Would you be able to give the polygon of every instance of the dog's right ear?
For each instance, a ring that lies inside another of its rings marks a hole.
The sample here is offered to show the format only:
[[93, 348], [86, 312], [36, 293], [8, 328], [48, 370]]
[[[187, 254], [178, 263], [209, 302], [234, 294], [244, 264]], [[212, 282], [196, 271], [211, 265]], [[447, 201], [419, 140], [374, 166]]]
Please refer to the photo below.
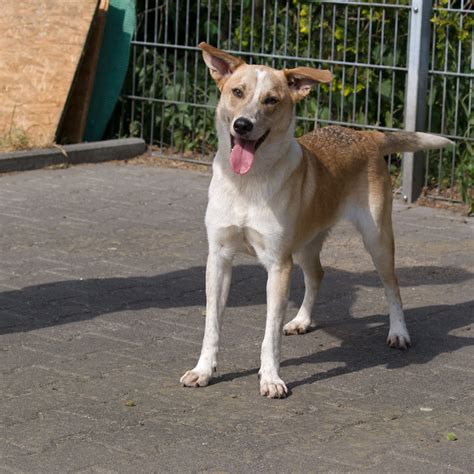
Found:
[[210, 71], [211, 76], [217, 84], [217, 85], [221, 91], [225, 82], [228, 78], [237, 68], [245, 63], [243, 60], [210, 45], [202, 41], [199, 45], [203, 52], [203, 58]]

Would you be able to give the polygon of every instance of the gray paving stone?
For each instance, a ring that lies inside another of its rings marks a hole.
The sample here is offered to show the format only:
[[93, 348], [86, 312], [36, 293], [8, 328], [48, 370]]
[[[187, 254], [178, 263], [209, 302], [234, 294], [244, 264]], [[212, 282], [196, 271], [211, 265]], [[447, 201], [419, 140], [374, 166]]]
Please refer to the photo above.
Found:
[[[288, 400], [268, 400], [258, 396], [258, 364], [265, 319], [265, 271], [249, 257], [237, 257], [225, 321], [217, 378], [207, 389], [182, 389], [178, 377], [195, 364], [204, 329], [206, 240], [203, 222], [209, 174], [144, 165], [82, 165], [65, 170], [45, 170], [0, 175], [0, 472], [81, 472], [86, 473], [139, 472], [472, 472], [474, 436], [474, 354], [473, 221], [442, 210], [394, 205], [398, 276], [414, 347], [408, 352], [391, 351], [384, 344], [388, 326], [383, 290], [361, 241], [348, 224], [339, 225], [321, 254], [326, 273], [316, 309], [319, 327], [305, 336], [283, 338], [282, 375], [292, 392]], [[294, 270], [288, 319], [294, 316], [305, 292], [300, 270]], [[447, 441], [447, 432], [457, 433], [458, 441]]]

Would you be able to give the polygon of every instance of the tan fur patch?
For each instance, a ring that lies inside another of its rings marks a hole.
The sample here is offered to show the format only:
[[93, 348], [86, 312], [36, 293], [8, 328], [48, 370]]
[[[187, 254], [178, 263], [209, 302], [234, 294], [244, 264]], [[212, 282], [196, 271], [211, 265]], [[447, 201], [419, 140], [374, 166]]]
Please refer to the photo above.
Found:
[[386, 197], [385, 189], [390, 189], [390, 177], [384, 161], [380, 156], [378, 132], [361, 132], [339, 127], [326, 127], [306, 134], [298, 140], [303, 150], [303, 159], [294, 174], [292, 186], [302, 190], [300, 208], [294, 245], [297, 246], [311, 236], [332, 226], [338, 218], [343, 207], [348, 198], [357, 205], [366, 206], [369, 199], [382, 200]]

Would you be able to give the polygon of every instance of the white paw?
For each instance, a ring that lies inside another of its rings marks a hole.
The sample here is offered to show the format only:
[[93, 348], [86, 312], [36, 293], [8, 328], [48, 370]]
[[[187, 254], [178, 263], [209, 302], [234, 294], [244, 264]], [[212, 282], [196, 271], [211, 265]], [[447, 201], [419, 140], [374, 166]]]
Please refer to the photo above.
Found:
[[286, 324], [283, 329], [283, 335], [293, 335], [304, 334], [313, 329], [313, 327], [310, 322], [298, 320], [296, 318]]
[[188, 371], [181, 377], [180, 382], [183, 386], [190, 387], [202, 387], [207, 386], [212, 376], [212, 372], [204, 372], [194, 369], [189, 371]]
[[288, 394], [288, 390], [284, 382], [278, 377], [271, 379], [266, 379], [262, 378], [260, 381], [260, 394], [269, 398], [286, 398], [287, 394]]
[[390, 330], [389, 334], [387, 338], [387, 345], [392, 348], [397, 348], [402, 350], [406, 350], [411, 344], [410, 337], [406, 329], [402, 329], [398, 330]]

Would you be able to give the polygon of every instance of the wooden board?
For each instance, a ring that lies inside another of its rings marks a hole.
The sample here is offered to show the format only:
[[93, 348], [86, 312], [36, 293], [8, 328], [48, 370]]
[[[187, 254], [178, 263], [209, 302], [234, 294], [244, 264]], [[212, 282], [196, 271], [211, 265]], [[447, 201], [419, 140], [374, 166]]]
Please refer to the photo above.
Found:
[[56, 132], [86, 40], [99, 0], [39, 0], [24, 2], [16, 0], [1, 0], [2, 5], [0, 17], [0, 137], [5, 136], [12, 128], [25, 133], [31, 146], [43, 146], [54, 141]]
[[106, 19], [107, 12], [109, 5], [109, 0], [100, 0], [99, 7], [91, 26], [83, 56], [75, 77], [61, 121], [57, 135], [57, 141], [64, 144], [77, 143], [82, 142], [87, 119], [90, 101], [92, 94], [98, 61], [101, 48]]

